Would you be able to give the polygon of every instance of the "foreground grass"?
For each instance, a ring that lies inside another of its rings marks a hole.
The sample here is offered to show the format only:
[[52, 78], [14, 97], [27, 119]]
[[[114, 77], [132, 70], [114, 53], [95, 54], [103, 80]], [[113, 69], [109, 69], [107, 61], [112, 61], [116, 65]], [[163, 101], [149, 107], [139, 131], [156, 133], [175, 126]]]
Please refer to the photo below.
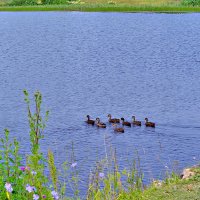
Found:
[[173, 183], [166, 185], [161, 186], [163, 187], [157, 188], [156, 187], [146, 190], [144, 193], [144, 199], [147, 200], [188, 200], [200, 200], [200, 181], [190, 180], [184, 181], [186, 180], [182, 180], [177, 183]]
[[161, 5], [157, 6], [151, 5], [142, 5], [138, 6], [127, 4], [107, 4], [109, 3], [103, 4], [90, 4], [84, 3], [86, 4], [79, 4], [59, 5], [48, 5], [28, 6], [2, 6], [0, 7], [0, 11], [73, 11], [94, 12], [151, 12], [174, 13], [195, 12], [200, 12], [200, 7], [190, 7], [174, 5]]
[[196, 168], [195, 170], [196, 172], [195, 176], [190, 179], [186, 180], [176, 179], [168, 179], [171, 180], [171, 181], [163, 183], [160, 187], [153, 185], [148, 189], [144, 191], [144, 200], [200, 200], [200, 168]]

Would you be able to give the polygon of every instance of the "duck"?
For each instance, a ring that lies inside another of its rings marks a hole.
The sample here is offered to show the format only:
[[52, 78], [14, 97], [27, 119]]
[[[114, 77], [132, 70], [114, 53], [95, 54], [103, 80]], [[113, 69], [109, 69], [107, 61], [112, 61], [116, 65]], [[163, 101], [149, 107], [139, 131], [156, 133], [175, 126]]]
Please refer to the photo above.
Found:
[[127, 121], [125, 121], [123, 117], [122, 119], [121, 117], [122, 123], [123, 126], [127, 126], [131, 127], [131, 123]]
[[96, 123], [97, 127], [104, 128], [106, 128], [106, 124], [102, 122], [100, 122], [100, 118], [96, 118], [96, 122], [98, 123]]
[[151, 122], [148, 121], [148, 118], [145, 118], [146, 124], [145, 122], [146, 127], [151, 127], [155, 128], [155, 123]]
[[95, 120], [91, 120], [89, 115], [85, 116], [87, 117], [86, 123], [89, 124], [94, 125], [95, 124]]
[[111, 115], [112, 114], [108, 114], [108, 116], [109, 120], [107, 120], [111, 123], [120, 123], [120, 119], [114, 118], [112, 120]]
[[133, 125], [140, 126], [141, 126], [141, 121], [137, 121], [135, 120], [135, 116], [132, 116], [133, 122], [132, 121]]
[[117, 127], [117, 124], [113, 124], [114, 130], [116, 132], [124, 133], [124, 128], [122, 127]]

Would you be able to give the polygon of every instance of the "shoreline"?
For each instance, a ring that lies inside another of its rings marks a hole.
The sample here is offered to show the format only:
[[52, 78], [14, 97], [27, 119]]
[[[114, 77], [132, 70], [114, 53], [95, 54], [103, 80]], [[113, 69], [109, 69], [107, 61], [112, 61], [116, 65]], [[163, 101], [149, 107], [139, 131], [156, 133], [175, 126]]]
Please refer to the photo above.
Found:
[[68, 12], [72, 11], [87, 12], [114, 12], [135, 13], [165, 13], [169, 14], [188, 13], [199, 13], [200, 11], [200, 7], [195, 7], [177, 6], [179, 5], [174, 6], [170, 5], [158, 6], [147, 5], [141, 6], [136, 6], [125, 4], [116, 4], [112, 5], [108, 4], [71, 4], [67, 5], [48, 5], [28, 6], [0, 6], [0, 12], [5, 12], [30, 11], [34, 12], [35, 11], [59, 11]]

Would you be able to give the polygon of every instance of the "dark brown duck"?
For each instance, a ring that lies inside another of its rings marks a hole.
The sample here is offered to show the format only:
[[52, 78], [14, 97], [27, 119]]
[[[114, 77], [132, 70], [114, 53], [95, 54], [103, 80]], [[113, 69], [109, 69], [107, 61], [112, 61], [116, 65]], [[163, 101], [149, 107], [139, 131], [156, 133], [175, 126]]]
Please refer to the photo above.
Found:
[[113, 124], [114, 130], [115, 132], [124, 133], [124, 128], [122, 127], [117, 127], [117, 124]]
[[95, 120], [91, 120], [89, 115], [85, 116], [87, 117], [86, 123], [89, 124], [94, 125], [95, 124]]
[[106, 124], [102, 122], [100, 122], [100, 118], [96, 118], [96, 123], [97, 127], [104, 128], [106, 128]]
[[133, 125], [140, 126], [141, 126], [141, 121], [136, 121], [135, 116], [132, 116], [133, 122], [132, 121]]
[[122, 122], [123, 127], [124, 126], [128, 126], [131, 127], [131, 123], [127, 121], [126, 122], [124, 118], [121, 118]]
[[145, 122], [146, 127], [151, 127], [155, 128], [155, 123], [151, 122], [148, 121], [148, 118], [145, 118], [146, 124]]
[[120, 123], [120, 119], [114, 118], [111, 117], [111, 114], [108, 114], [108, 116], [109, 120], [107, 120], [111, 123]]

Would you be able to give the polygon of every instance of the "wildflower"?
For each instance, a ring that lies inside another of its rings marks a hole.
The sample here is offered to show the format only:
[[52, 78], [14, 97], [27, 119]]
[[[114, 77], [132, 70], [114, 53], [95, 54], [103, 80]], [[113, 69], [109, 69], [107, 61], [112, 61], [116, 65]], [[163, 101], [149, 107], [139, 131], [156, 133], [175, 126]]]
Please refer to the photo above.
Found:
[[59, 198], [58, 193], [56, 191], [52, 191], [51, 193], [54, 199], [54, 200], [58, 200]]
[[170, 167], [166, 166], [164, 167], [167, 169]]
[[6, 183], [5, 186], [5, 187], [7, 191], [7, 192], [12, 193], [13, 189], [10, 183]]
[[33, 200], [38, 200], [39, 199], [39, 195], [35, 194], [33, 194]]
[[28, 170], [29, 172], [30, 168], [31, 167], [25, 166], [21, 166], [20, 169], [21, 171], [25, 171]]
[[46, 195], [42, 195], [42, 198], [45, 199], [46, 199]]
[[72, 169], [73, 168], [77, 166], [77, 162], [73, 163], [71, 165]]
[[104, 178], [104, 176], [105, 176], [103, 172], [100, 172], [99, 175], [100, 178]]
[[20, 168], [21, 171], [25, 171], [26, 167], [22, 166]]
[[196, 158], [197, 157], [193, 156], [193, 160], [196, 160]]
[[36, 192], [36, 188], [33, 186], [32, 185], [32, 190]]
[[33, 175], [36, 175], [38, 173], [34, 171], [31, 171], [32, 176]]
[[28, 184], [26, 186], [26, 190], [30, 193], [34, 191], [35, 189], [35, 187], [33, 187]]

